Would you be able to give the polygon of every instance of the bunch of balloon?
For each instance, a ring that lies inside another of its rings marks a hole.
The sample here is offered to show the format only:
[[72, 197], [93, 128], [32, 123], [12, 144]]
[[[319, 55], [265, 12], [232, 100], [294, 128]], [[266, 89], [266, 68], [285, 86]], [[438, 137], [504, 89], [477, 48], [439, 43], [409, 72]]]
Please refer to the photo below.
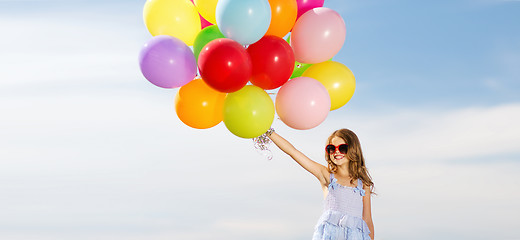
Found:
[[[349, 69], [340, 63], [329, 61], [341, 48], [345, 39], [345, 23], [339, 14], [329, 8], [323, 8], [323, 0], [147, 0], [143, 11], [144, 23], [153, 37], [142, 47], [139, 57], [139, 64], [144, 77], [154, 85], [164, 88], [179, 88], [175, 97], [175, 110], [180, 120], [188, 126], [199, 129], [211, 128], [222, 122], [231, 133], [242, 138], [255, 138], [267, 131], [272, 124], [276, 111], [285, 124], [296, 129], [310, 129], [322, 123], [329, 112], [342, 106], [351, 99], [355, 86], [355, 80]], [[265, 90], [279, 91], [274, 102]], [[283, 40], [290, 34], [290, 41]]]

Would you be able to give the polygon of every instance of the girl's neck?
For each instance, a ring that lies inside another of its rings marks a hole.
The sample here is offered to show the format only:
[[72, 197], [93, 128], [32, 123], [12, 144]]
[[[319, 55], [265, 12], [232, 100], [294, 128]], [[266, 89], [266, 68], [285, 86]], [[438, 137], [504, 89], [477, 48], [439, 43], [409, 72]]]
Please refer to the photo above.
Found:
[[337, 166], [337, 169], [335, 174], [336, 176], [345, 177], [350, 177], [349, 171], [347, 165], [343, 165], [341, 166]]

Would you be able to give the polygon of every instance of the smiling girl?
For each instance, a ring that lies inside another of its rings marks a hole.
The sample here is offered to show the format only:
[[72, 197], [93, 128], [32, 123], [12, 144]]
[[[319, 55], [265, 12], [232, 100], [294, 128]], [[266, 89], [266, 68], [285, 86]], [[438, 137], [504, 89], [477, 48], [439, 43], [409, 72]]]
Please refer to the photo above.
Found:
[[271, 129], [266, 134], [281, 150], [290, 156], [301, 166], [316, 177], [321, 184], [325, 198], [325, 204], [324, 211], [317, 224], [313, 236], [313, 240], [366, 240], [374, 238], [374, 228], [371, 215], [371, 206], [370, 197], [373, 192], [372, 190], [374, 185], [366, 167], [359, 140], [355, 133], [347, 129], [341, 129], [332, 133], [328, 139], [325, 149], [325, 157], [328, 164], [327, 166], [322, 165], [312, 160], [299, 151], [294, 146]]

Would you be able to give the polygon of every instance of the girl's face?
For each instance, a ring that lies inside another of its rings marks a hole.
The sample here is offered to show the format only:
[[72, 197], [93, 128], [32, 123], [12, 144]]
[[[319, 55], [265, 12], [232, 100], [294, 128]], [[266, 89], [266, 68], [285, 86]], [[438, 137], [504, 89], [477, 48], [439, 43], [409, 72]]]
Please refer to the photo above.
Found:
[[[338, 165], [339, 166], [347, 163], [348, 161], [346, 154], [346, 151], [345, 153], [341, 153], [337, 147], [335, 151], [336, 152], [334, 152], [330, 154], [330, 158], [334, 164]], [[342, 144], [346, 144], [346, 143], [342, 138], [335, 136], [331, 139], [331, 144], [335, 146], [338, 146]]]

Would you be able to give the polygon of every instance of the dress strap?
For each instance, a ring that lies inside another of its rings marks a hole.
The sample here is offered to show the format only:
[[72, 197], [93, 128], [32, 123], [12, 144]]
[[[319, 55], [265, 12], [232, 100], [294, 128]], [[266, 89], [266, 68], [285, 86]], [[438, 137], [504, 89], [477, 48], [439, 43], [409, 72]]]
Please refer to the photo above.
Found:
[[365, 190], [363, 188], [363, 183], [361, 179], [358, 179], [358, 185], [355, 189], [354, 187], [354, 192], [359, 192], [361, 196], [365, 196]]
[[361, 179], [358, 179], [358, 188], [363, 189], [363, 183]]
[[330, 179], [328, 187], [329, 190], [336, 188], [333, 186], [336, 184], [335, 181], [334, 175], [332, 172], [330, 175]]

